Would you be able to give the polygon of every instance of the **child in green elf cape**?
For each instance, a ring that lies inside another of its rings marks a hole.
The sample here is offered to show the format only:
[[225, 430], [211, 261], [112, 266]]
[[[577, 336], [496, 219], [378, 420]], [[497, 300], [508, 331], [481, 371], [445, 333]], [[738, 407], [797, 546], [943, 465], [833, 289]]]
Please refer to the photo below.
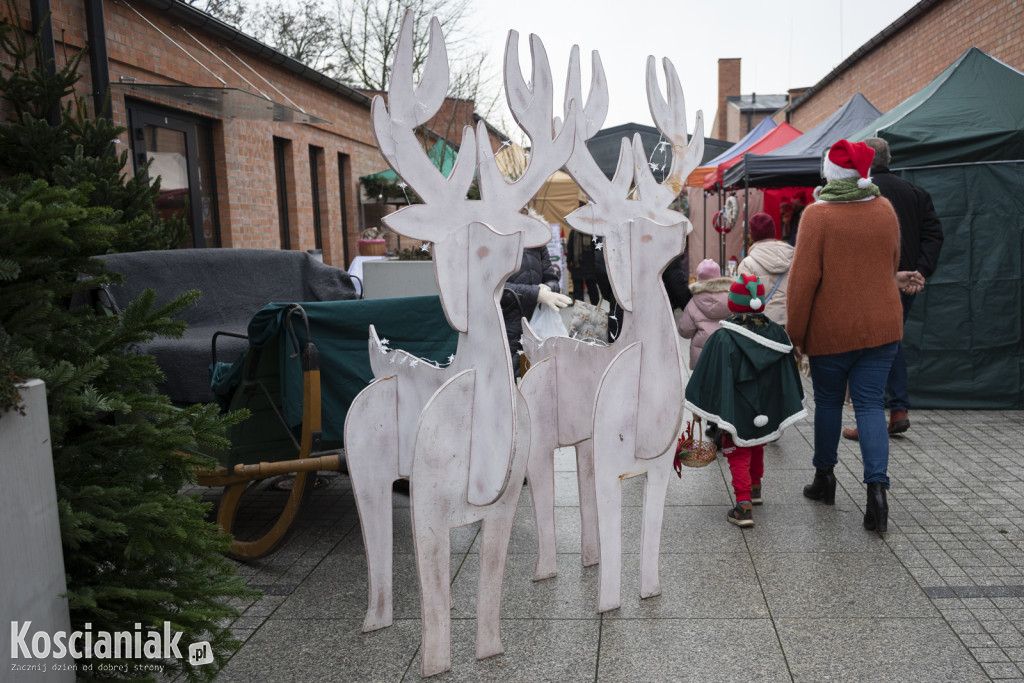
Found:
[[762, 504], [763, 444], [778, 439], [784, 429], [807, 415], [803, 402], [803, 391], [789, 336], [782, 327], [764, 315], [765, 288], [756, 276], [741, 273], [729, 288], [728, 307], [733, 314], [721, 322], [721, 328], [712, 334], [705, 345], [686, 388], [686, 407], [696, 415], [717, 423], [723, 434], [723, 453], [729, 463], [737, 505], [727, 512], [727, 521], [741, 527], [753, 527], [752, 504]]

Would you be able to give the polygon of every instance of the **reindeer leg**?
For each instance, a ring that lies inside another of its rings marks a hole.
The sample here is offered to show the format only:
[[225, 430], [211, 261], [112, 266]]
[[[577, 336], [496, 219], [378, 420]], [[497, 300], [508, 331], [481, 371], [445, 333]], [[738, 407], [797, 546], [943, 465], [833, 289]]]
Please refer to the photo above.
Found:
[[545, 359], [530, 368], [520, 384], [520, 390], [529, 408], [530, 428], [530, 448], [527, 473], [537, 531], [538, 555], [533, 581], [537, 581], [554, 577], [557, 573], [554, 507], [554, 451], [557, 446], [557, 402], [555, 364], [554, 359]]
[[451, 669], [450, 528], [468, 522], [475, 508], [465, 501], [465, 492], [469, 475], [470, 445], [473, 415], [471, 410], [476, 370], [469, 370], [458, 374], [443, 385], [428, 401], [421, 414], [414, 448], [411, 495], [412, 520], [421, 604], [422, 625], [421, 676], [426, 677]]
[[638, 342], [629, 346], [616, 356], [606, 370], [599, 386], [594, 415], [594, 473], [597, 507], [601, 565], [600, 569], [598, 611], [605, 612], [619, 607], [621, 591], [621, 479], [642, 472], [636, 462], [637, 423], [642, 345]]
[[478, 584], [476, 658], [483, 659], [505, 652], [501, 642], [500, 619], [503, 581], [509, 541], [516, 511], [521, 494], [521, 488], [518, 483], [523, 477], [532, 454], [531, 432], [534, 425], [525, 398], [517, 395], [515, 422], [515, 439], [511, 469], [511, 481], [502, 495], [496, 502], [486, 508], [481, 529], [480, 575]]
[[476, 654], [477, 659], [484, 659], [505, 652], [501, 642], [500, 619], [503, 580], [509, 539], [511, 534], [512, 522], [516, 506], [514, 501], [503, 501], [496, 504], [506, 509], [494, 510], [492, 514], [484, 518], [481, 531], [480, 572], [478, 584]]
[[397, 379], [392, 376], [373, 383], [355, 398], [348, 413], [345, 429], [346, 459], [360, 521], [367, 561], [368, 587], [368, 607], [363, 626], [364, 633], [390, 626], [393, 620], [393, 536], [392, 483], [398, 479], [398, 437], [396, 429], [397, 401]]
[[451, 614], [450, 559], [450, 522], [440, 506], [435, 505], [425, 514], [420, 510], [416, 533], [417, 549], [416, 558], [420, 589], [422, 625], [421, 676], [426, 677], [449, 670], [451, 666]]
[[669, 479], [671, 463], [674, 457], [674, 449], [649, 462], [643, 494], [643, 520], [641, 542], [640, 571], [640, 598], [648, 598], [661, 594], [660, 577], [660, 545], [666, 492]]
[[598, 533], [598, 502], [595, 485], [594, 442], [592, 438], [588, 438], [576, 445], [578, 487], [579, 491], [581, 522], [581, 560], [583, 566], [591, 566], [598, 563], [600, 559], [600, 545]]

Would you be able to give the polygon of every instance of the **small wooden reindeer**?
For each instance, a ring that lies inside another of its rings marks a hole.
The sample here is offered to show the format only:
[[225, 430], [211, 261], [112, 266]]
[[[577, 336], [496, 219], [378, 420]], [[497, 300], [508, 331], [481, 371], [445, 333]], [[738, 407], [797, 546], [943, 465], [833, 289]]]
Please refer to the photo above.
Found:
[[[518, 34], [510, 31], [504, 65], [507, 97], [513, 116], [534, 144], [529, 166], [516, 183], [506, 183], [496, 165], [485, 125], [464, 129], [457, 163], [447, 179], [432, 165], [414, 131], [430, 119], [443, 104], [449, 80], [447, 56], [438, 20], [431, 21], [429, 53], [419, 84], [414, 87], [412, 64], [412, 13], [406, 12], [386, 105], [380, 96], [373, 100], [372, 115], [378, 146], [392, 168], [425, 201], [385, 217], [386, 224], [398, 234], [432, 242], [436, 276], [447, 320], [459, 333], [457, 351], [448, 367], [436, 367], [400, 351], [391, 351], [370, 327], [370, 357], [376, 380], [355, 398], [345, 424], [346, 453], [366, 549], [369, 580], [369, 604], [363, 631], [375, 630], [392, 624], [392, 483], [409, 477], [415, 549], [423, 619], [421, 674], [425, 677], [450, 669], [449, 529], [482, 520], [482, 544], [477, 616], [477, 658], [502, 653], [499, 622], [503, 575], [508, 541], [529, 453], [530, 428], [526, 404], [514, 381], [499, 301], [505, 279], [519, 268], [523, 246], [541, 246], [551, 238], [548, 226], [520, 212], [552, 172], [561, 167], [570, 154], [575, 136], [574, 125], [567, 125], [553, 137], [552, 84], [546, 53], [539, 39], [531, 35], [532, 85], [523, 80], [518, 59]], [[465, 196], [476, 172], [479, 177], [481, 200], [470, 200]]]
[[[535, 581], [556, 574], [552, 484], [552, 454], [555, 446], [576, 446], [582, 522], [582, 558], [585, 566], [600, 561], [598, 610], [602, 612], [619, 607], [621, 578], [621, 479], [646, 473], [641, 548], [641, 598], [660, 594], [659, 562], [662, 519], [666, 489], [683, 415], [683, 377], [676, 327], [661, 275], [670, 260], [681, 252], [691, 225], [682, 214], [669, 208], [703, 154], [703, 116], [698, 112], [694, 140], [688, 144], [682, 91], [673, 64], [664, 59], [669, 102], [660, 93], [653, 56], [647, 62], [648, 99], [653, 119], [673, 149], [672, 168], [660, 185], [653, 176], [638, 134], [631, 143], [623, 138], [616, 175], [609, 182], [583, 144], [600, 129], [607, 111], [607, 89], [599, 55], [594, 51], [592, 83], [586, 106], [579, 110], [576, 128], [577, 142], [566, 169], [593, 201], [567, 217], [572, 228], [601, 238], [608, 272], [617, 300], [626, 312], [619, 335], [612, 346], [587, 344], [570, 338], [538, 339], [524, 323], [524, 350], [532, 365], [550, 358], [533, 381], [544, 386], [540, 405], [530, 404], [533, 448], [528, 469], [538, 531], [538, 558]], [[573, 47], [565, 102], [581, 102], [578, 47]]]

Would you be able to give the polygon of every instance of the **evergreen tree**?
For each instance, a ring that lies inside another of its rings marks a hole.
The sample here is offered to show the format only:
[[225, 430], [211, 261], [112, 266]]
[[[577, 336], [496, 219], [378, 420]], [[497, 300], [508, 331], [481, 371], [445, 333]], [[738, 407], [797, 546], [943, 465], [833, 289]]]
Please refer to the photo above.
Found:
[[[90, 206], [107, 206], [115, 211], [110, 220], [117, 230], [110, 241], [109, 252], [120, 252], [177, 248], [183, 244], [188, 234], [188, 226], [183, 214], [164, 222], [153, 208], [160, 191], [159, 177], [152, 183], [148, 177], [149, 162], [131, 176], [123, 171], [128, 165], [128, 151], [116, 152], [116, 140], [126, 129], [101, 116], [89, 117], [84, 99], [75, 92], [74, 85], [80, 79], [79, 66], [84, 53], [76, 53], [51, 76], [45, 72], [40, 45], [6, 21], [0, 34], [0, 47], [9, 59], [0, 72], [0, 88], [11, 114], [11, 121], [0, 128], [0, 163], [7, 174], [24, 174], [58, 185], [85, 191]], [[6, 0], [8, 16], [14, 19], [14, 26], [21, 24], [14, 0]], [[47, 119], [54, 110], [61, 113], [59, 122], [53, 126]]]
[[[194, 468], [216, 465], [196, 453], [227, 447], [223, 431], [245, 415], [221, 415], [213, 404], [176, 408], [154, 388], [162, 378], [153, 358], [125, 350], [156, 335], [181, 336], [185, 324], [170, 317], [196, 300], [196, 291], [156, 309], [151, 290], [117, 316], [98, 315], [90, 308], [69, 306], [75, 294], [116, 280], [93, 255], [114, 251], [144, 234], [147, 246], [174, 244], [173, 227], [142, 218], [153, 214], [153, 188], [137, 176], [119, 189], [120, 170], [99, 140], [113, 129], [102, 119], [91, 123], [81, 116], [81, 106], [63, 107], [63, 121], [52, 127], [41, 114], [69, 93], [74, 80], [67, 73], [48, 80], [39, 60], [31, 65], [26, 52], [10, 52], [21, 43], [15, 25], [0, 24], [0, 43], [12, 58], [2, 76], [3, 96], [16, 121], [2, 130], [0, 160], [7, 175], [0, 183], [0, 414], [19, 403], [12, 381], [35, 376], [45, 381], [72, 630], [106, 631], [163, 630], [164, 623], [183, 634], [179, 645], [184, 656], [190, 643], [209, 640], [216, 663], [195, 669], [185, 660], [162, 661], [168, 674], [184, 671], [189, 680], [211, 680], [239, 644], [224, 625], [239, 614], [231, 600], [254, 598], [223, 554], [231, 540], [206, 519], [210, 505], [178, 492], [194, 483]], [[133, 670], [129, 660], [127, 673], [82, 673], [78, 675], [152, 680], [153, 672]]]

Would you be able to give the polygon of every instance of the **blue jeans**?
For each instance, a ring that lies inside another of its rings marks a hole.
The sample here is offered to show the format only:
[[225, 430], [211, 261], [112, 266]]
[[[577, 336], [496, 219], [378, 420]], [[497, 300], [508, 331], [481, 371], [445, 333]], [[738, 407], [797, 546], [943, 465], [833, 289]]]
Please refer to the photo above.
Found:
[[893, 342], [880, 346], [837, 354], [810, 356], [809, 360], [815, 400], [813, 465], [819, 469], [828, 469], [838, 462], [837, 450], [842, 428], [842, 412], [848, 385], [855, 412], [864, 471], [864, 483], [883, 482], [888, 489], [889, 483], [887, 473], [889, 442], [884, 405], [885, 385], [900, 342]]
[[[887, 380], [888, 404], [890, 411], [901, 410], [905, 411], [909, 409], [908, 375], [902, 340], [898, 345], [897, 351]], [[901, 292], [900, 294], [903, 312], [903, 322], [905, 326], [915, 295], [908, 295]]]

